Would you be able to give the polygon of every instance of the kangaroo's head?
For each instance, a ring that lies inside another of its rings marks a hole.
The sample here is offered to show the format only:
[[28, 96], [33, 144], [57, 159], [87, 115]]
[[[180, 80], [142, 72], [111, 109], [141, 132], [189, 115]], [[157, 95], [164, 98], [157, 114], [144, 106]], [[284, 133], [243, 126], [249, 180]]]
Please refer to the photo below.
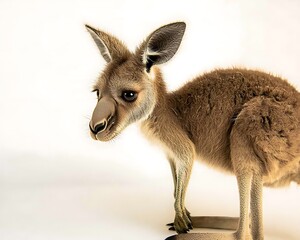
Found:
[[160, 101], [156, 78], [158, 78], [159, 73], [154, 66], [160, 64], [164, 63], [171, 59], [178, 49], [184, 33], [186, 25], [182, 22], [177, 22], [162, 27], [153, 32], [136, 50], [134, 53], [129, 51], [120, 40], [102, 31], [97, 30], [87, 25], [85, 26], [94, 40], [107, 64], [105, 68], [94, 86], [94, 92], [96, 92], [98, 100], [89, 125], [92, 138], [96, 140], [104, 141], [108, 141], [116, 136], [128, 125], [138, 120], [147, 118], [153, 110], [156, 103]]

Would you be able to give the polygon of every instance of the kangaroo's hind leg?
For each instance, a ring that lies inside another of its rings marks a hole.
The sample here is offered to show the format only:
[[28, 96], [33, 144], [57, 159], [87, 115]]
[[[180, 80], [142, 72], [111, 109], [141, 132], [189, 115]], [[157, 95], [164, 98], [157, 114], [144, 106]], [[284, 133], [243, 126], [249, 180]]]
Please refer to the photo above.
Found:
[[[266, 97], [257, 97], [246, 103], [237, 117], [232, 130], [230, 138], [231, 142], [231, 158], [235, 173], [240, 178], [251, 173], [251, 188], [247, 185], [247, 194], [251, 194], [246, 198], [250, 198], [251, 218], [251, 232], [249, 228], [249, 220], [245, 214], [244, 218], [242, 214], [247, 212], [243, 210], [241, 198], [241, 217], [239, 227], [237, 233], [238, 239], [244, 239], [263, 240], [264, 236], [263, 225], [262, 192], [264, 181], [272, 181], [283, 178], [289, 173], [291, 168], [295, 163], [295, 157], [299, 155], [299, 150], [295, 141], [299, 132], [299, 123], [296, 106], [291, 99], [283, 101], [279, 101], [274, 98]], [[240, 196], [243, 190], [243, 186], [239, 183]]]

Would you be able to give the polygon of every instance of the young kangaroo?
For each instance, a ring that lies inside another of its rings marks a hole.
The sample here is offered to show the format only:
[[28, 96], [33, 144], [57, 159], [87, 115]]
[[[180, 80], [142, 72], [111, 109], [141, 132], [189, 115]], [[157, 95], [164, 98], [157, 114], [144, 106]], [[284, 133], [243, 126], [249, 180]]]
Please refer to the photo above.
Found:
[[[132, 53], [115, 37], [86, 25], [107, 64], [105, 69], [94, 87], [98, 100], [89, 125], [92, 138], [101, 141], [109, 141], [118, 135], [125, 127], [134, 122], [142, 120], [141, 127], [146, 136], [158, 143], [165, 151], [171, 167], [175, 189], [175, 219], [172, 226], [179, 233], [187, 233], [194, 222], [197, 227], [201, 218], [192, 218], [185, 207], [185, 196], [194, 160], [201, 159], [211, 166], [236, 174], [240, 198], [240, 216], [236, 233], [195, 233], [174, 235], [167, 239], [208, 240], [236, 240], [245, 239], [264, 240], [262, 205], [262, 185], [275, 187], [287, 185], [293, 181], [300, 183], [300, 95], [286, 80], [261, 72], [236, 68], [212, 71], [196, 78], [174, 92], [167, 92], [165, 83], [157, 65], [164, 63], [171, 59], [180, 45], [186, 26], [184, 22], [176, 22], [157, 29]], [[226, 222], [235, 224], [235, 219], [212, 217], [210, 227], [227, 227]]]

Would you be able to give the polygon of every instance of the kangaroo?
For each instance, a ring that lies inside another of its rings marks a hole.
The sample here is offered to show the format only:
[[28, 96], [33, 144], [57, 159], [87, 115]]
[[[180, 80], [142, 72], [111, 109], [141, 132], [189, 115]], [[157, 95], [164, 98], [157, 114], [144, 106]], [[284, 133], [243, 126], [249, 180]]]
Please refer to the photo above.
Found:
[[[300, 184], [300, 93], [285, 80], [264, 72], [237, 68], [219, 69], [203, 74], [188, 82], [177, 91], [167, 92], [161, 71], [158, 66], [170, 60], [177, 51], [182, 40], [186, 27], [185, 22], [176, 22], [161, 27], [150, 34], [134, 52], [130, 52], [124, 44], [114, 36], [86, 25], [87, 29], [94, 40], [107, 64], [104, 70], [94, 86], [98, 99], [89, 124], [91, 138], [101, 141], [108, 141], [114, 138], [131, 123], [140, 122], [142, 130], [148, 138], [161, 146], [165, 152], [171, 167], [174, 182], [175, 212], [174, 223], [168, 225], [178, 233], [166, 239], [203, 240], [260, 240], [264, 239], [262, 202], [263, 186], [277, 187], [289, 185], [292, 181]], [[212, 167], [234, 174], [238, 182], [240, 201], [240, 218], [212, 217], [192, 217], [185, 207], [185, 197], [194, 159], [200, 159]], [[194, 223], [194, 227], [203, 226], [217, 228], [235, 228], [234, 232], [214, 233], [186, 233], [192, 228]]]

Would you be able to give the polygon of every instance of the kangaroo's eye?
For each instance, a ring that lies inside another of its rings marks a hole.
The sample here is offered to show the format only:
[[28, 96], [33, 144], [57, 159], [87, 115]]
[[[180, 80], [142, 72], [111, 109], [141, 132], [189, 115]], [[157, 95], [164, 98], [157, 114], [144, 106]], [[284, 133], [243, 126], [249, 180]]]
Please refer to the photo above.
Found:
[[124, 90], [126, 91], [123, 91], [121, 96], [123, 100], [127, 101], [128, 102], [132, 102], [136, 100], [137, 98], [137, 93], [134, 91], [128, 90]]
[[97, 96], [98, 100], [99, 99], [100, 93], [98, 89], [95, 89], [91, 92], [96, 92]]

